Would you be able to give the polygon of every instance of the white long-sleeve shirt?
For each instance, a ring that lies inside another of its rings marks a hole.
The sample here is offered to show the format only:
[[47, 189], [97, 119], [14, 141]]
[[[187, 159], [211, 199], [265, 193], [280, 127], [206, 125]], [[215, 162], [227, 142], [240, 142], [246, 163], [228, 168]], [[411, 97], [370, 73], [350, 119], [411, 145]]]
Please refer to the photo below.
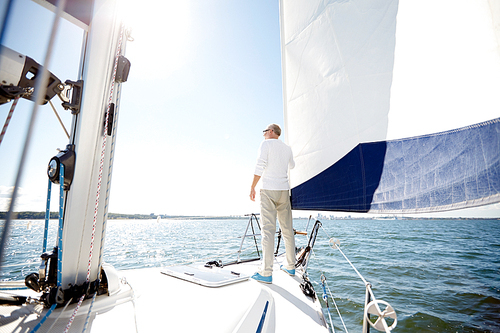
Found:
[[262, 142], [259, 148], [257, 163], [254, 174], [261, 177], [262, 181], [262, 189], [269, 190], [286, 190], [290, 189], [288, 179], [288, 168], [293, 169], [295, 165], [291, 148], [287, 145], [278, 139], [267, 139]]

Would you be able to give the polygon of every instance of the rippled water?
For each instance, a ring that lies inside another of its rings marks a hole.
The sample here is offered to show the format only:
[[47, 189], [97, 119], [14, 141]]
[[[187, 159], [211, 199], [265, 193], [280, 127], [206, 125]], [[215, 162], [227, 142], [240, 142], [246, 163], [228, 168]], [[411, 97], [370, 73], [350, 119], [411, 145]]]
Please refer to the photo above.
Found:
[[[349, 331], [361, 332], [365, 289], [362, 281], [340, 253], [329, 246], [328, 236], [339, 239], [341, 249], [366, 280], [371, 283], [376, 297], [389, 303], [396, 309], [398, 316], [396, 332], [500, 332], [500, 220], [333, 220], [323, 222], [324, 231], [320, 229], [308, 271], [321, 297], [320, 276], [323, 272]], [[235, 259], [247, 221], [243, 220], [128, 220], [108, 221], [104, 260], [120, 269], [165, 266], [196, 261], [203, 262], [216, 259], [228, 260]], [[43, 233], [43, 221], [32, 221], [28, 230], [28, 221], [19, 220], [14, 223], [5, 261], [0, 278], [9, 280], [22, 279], [30, 272], [36, 271], [41, 250]], [[345, 331], [330, 301], [331, 312], [336, 332]], [[296, 229], [304, 230], [307, 220], [297, 220], [293, 223]], [[49, 245], [55, 243], [55, 220], [51, 226]], [[255, 248], [252, 240], [246, 239], [244, 246], [251, 253]], [[297, 235], [297, 245], [305, 245], [307, 239]]]

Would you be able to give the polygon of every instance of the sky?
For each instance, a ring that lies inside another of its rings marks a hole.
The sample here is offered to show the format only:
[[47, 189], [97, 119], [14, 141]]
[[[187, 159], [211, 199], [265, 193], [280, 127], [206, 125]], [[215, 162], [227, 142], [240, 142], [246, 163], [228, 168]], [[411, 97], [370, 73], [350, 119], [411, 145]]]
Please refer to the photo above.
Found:
[[[126, 57], [132, 62], [128, 82], [123, 84], [109, 209], [111, 213], [186, 215], [239, 215], [259, 212], [259, 204], [248, 199], [259, 145], [262, 139], [262, 131], [270, 123], [283, 124], [283, 110], [279, 16], [278, 1], [260, 0], [206, 0], [162, 1], [131, 1], [128, 12], [133, 40], [126, 44]], [[26, 169], [23, 177], [16, 210], [45, 211], [47, 185], [46, 168], [51, 157], [57, 154], [57, 148], [63, 149], [68, 141], [50, 106], [40, 107]], [[21, 20], [23, 24], [11, 23], [4, 41], [5, 45], [42, 63], [52, 14], [29, 0], [16, 0], [12, 22]], [[4, 140], [0, 146], [0, 211], [7, 210], [8, 197], [16, 176], [18, 162], [33, 103], [22, 99], [16, 109]], [[63, 81], [77, 79], [82, 31], [63, 20], [49, 69]], [[67, 129], [71, 123], [71, 115], [61, 107], [56, 97], [53, 102]], [[480, 209], [479, 215], [498, 217], [498, 206]], [[0, 120], [2, 126], [11, 104], [0, 105]], [[26, 20], [23, 16], [27, 10], [34, 10], [36, 20]], [[317, 212], [296, 212], [300, 217]], [[51, 211], [58, 210], [54, 203]]]
[[[249, 193], [262, 132], [270, 123], [283, 123], [278, 1], [213, 1], [161, 1], [147, 7], [144, 1], [130, 10], [133, 42], [126, 43], [126, 57], [132, 62], [128, 82], [123, 84], [109, 212], [126, 213], [182, 215], [240, 215], [259, 211], [258, 203], [249, 201]], [[45, 211], [47, 180], [45, 175], [47, 164], [58, 148], [64, 148], [67, 140], [50, 107], [46, 105], [40, 108], [34, 138], [16, 210]], [[0, 187], [4, 211], [8, 189], [14, 182], [18, 156], [26, 130], [32, 102], [20, 100], [0, 150], [1, 169]], [[28, 23], [9, 30], [5, 45], [42, 63], [44, 58], [44, 39], [32, 35], [34, 31], [46, 36], [48, 31], [37, 31]], [[62, 81], [76, 79], [78, 63], [67, 64], [65, 59], [52, 60], [50, 68]], [[59, 39], [65, 41], [56, 45], [55, 54], [63, 49], [72, 50], [78, 60], [80, 46], [78, 38], [67, 37], [70, 24], [65, 24]], [[53, 101], [68, 129], [72, 118], [60, 107], [60, 103], [55, 97]], [[16, 14], [20, 15], [20, 8], [35, 7], [30, 1], [16, 0]], [[11, 104], [0, 105], [2, 125]], [[57, 137], [49, 139], [48, 132]], [[79, 31], [75, 28], [74, 35], [79, 36]], [[50, 12], [45, 15], [50, 23]]]

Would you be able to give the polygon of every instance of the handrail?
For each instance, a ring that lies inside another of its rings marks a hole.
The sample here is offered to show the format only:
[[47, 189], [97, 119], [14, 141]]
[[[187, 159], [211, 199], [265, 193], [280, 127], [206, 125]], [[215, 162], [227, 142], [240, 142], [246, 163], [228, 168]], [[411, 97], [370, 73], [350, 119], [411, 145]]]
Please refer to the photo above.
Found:
[[[246, 227], [244, 235], [240, 238], [242, 238], [239, 249], [237, 252], [238, 253], [237, 262], [241, 262], [240, 256], [243, 245], [245, 238], [249, 237], [253, 237], [254, 239], [255, 244], [258, 255], [260, 259], [260, 255], [256, 239], [257, 234], [255, 234], [255, 232], [253, 228], [253, 219], [255, 218], [256, 223], [260, 230], [260, 226], [258, 221], [257, 214], [251, 213], [253, 214], [247, 214], [244, 216], [250, 216], [248, 223]], [[248, 229], [251, 225], [252, 229], [252, 233], [251, 235], [247, 235]]]

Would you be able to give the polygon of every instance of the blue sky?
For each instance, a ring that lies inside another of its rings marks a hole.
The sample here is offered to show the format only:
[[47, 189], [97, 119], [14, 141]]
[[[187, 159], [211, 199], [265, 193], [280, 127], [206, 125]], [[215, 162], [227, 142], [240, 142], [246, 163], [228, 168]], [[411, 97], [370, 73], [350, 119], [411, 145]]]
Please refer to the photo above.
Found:
[[[132, 64], [128, 81], [123, 86], [109, 212], [126, 213], [185, 215], [237, 215], [260, 211], [258, 204], [251, 202], [248, 196], [259, 144], [262, 139], [262, 131], [270, 122], [283, 123], [279, 14], [278, 1], [260, 0], [245, 1], [223, 0], [150, 1], [132, 1], [128, 11], [134, 41], [127, 44], [126, 55]], [[67, 140], [50, 107], [46, 105], [40, 108], [34, 138], [16, 209], [42, 211], [45, 207], [47, 180], [46, 167], [51, 157], [57, 154], [57, 148], [64, 148]], [[14, 14], [4, 44], [43, 63], [52, 14], [29, 0], [16, 0]], [[17, 165], [32, 106], [32, 102], [21, 100], [0, 149], [0, 210], [6, 210], [7, 194], [14, 182]], [[63, 20], [53, 58], [48, 68], [63, 81], [77, 79], [82, 31]], [[58, 99], [54, 97], [53, 101], [68, 129], [71, 123], [71, 115], [63, 110]], [[0, 120], [2, 125], [11, 105], [0, 105]], [[28, 10], [37, 19], [27, 20], [25, 15]], [[498, 217], [498, 208], [488, 213]]]
[[[134, 41], [127, 44], [126, 56], [132, 64], [128, 82], [123, 85], [115, 161], [109, 211], [123, 213], [148, 213], [194, 215], [244, 214], [259, 211], [258, 204], [252, 203], [248, 196], [259, 144], [262, 139], [262, 131], [270, 122], [283, 123], [278, 1], [209, 1], [163, 2], [159, 5], [144, 6], [144, 1], [130, 11], [134, 13], [131, 22]], [[67, 141], [50, 107], [46, 105], [40, 108], [35, 135], [17, 209], [44, 211], [47, 182], [45, 172], [47, 163]], [[2, 170], [9, 170], [0, 175], [3, 192], [14, 183], [17, 155], [22, 143], [31, 110], [31, 101], [20, 101], [0, 150]], [[49, 31], [39, 31], [28, 25], [10, 29], [4, 44], [43, 63], [45, 41]], [[54, 58], [49, 68], [63, 81], [70, 79], [75, 80], [79, 62], [69, 65], [66, 59]], [[56, 46], [56, 51], [72, 52], [78, 60], [80, 43], [66, 35], [69, 24], [65, 24], [60, 39], [66, 47]], [[68, 128], [72, 120], [67, 111], [63, 111], [58, 100], [52, 99]], [[36, 7], [32, 2], [17, 0], [16, 13], [20, 15], [20, 8]], [[4, 120], [11, 104], [0, 105], [0, 114]], [[47, 10], [38, 11], [50, 23], [51, 14]], [[7, 162], [14, 165], [8, 169]]]

